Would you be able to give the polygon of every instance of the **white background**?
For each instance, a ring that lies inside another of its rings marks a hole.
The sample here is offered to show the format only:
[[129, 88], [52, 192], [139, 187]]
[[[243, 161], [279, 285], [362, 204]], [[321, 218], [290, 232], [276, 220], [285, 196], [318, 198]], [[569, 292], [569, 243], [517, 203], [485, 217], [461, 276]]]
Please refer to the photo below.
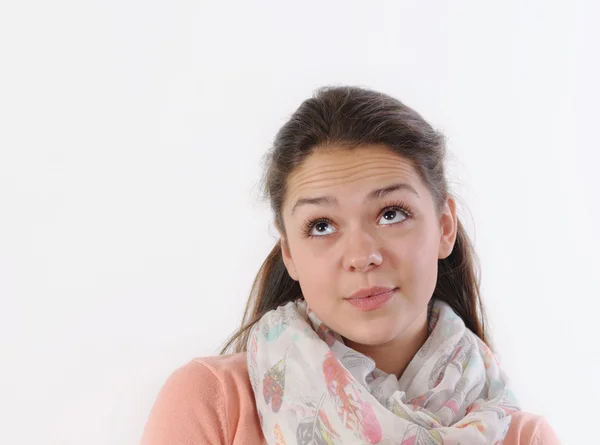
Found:
[[496, 347], [524, 410], [546, 416], [565, 444], [595, 440], [600, 369], [598, 335], [600, 189], [598, 144], [599, 64], [598, 3], [581, 1], [282, 2], [106, 1], [3, 2], [0, 14], [0, 444], [136, 444], [157, 392], [172, 371], [196, 356], [212, 355], [238, 325], [252, 280], [276, 238], [268, 208], [258, 200], [261, 158], [289, 114], [320, 85], [351, 84], [382, 90], [414, 108], [449, 137], [451, 186], [463, 205], [460, 215], [473, 237], [482, 265], [482, 289]]

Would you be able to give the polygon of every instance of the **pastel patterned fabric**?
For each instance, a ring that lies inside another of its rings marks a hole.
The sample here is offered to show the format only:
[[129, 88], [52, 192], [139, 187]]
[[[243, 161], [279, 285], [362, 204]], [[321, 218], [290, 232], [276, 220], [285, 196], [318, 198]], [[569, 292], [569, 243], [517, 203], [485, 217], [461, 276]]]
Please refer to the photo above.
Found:
[[446, 302], [434, 300], [428, 324], [430, 335], [399, 378], [377, 369], [372, 359], [346, 346], [342, 337], [322, 323], [302, 298], [267, 312], [251, 330], [247, 346], [248, 371], [261, 427], [267, 443], [271, 445], [290, 444], [388, 444], [417, 445], [500, 444], [508, 431], [513, 413], [520, 411], [518, 402], [509, 387], [509, 382], [498, 361], [486, 344], [467, 328], [462, 320]]

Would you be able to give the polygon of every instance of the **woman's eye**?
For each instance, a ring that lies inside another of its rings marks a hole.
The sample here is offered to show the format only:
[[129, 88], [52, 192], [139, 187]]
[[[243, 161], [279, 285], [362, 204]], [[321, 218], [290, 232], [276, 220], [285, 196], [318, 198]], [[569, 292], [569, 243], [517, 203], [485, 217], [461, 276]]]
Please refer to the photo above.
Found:
[[399, 210], [395, 210], [392, 209], [388, 210], [383, 214], [380, 223], [385, 225], [390, 224], [401, 222], [401, 219], [398, 218], [406, 218]]
[[310, 232], [310, 235], [314, 236], [318, 236], [327, 235], [333, 233], [333, 227], [327, 222], [317, 222], [313, 227]]
[[[305, 233], [309, 236], [314, 237], [329, 235], [338, 231], [326, 220], [319, 220], [315, 222], [309, 223], [309, 227]], [[403, 220], [408, 218], [408, 215], [400, 209], [394, 208], [390, 208], [384, 212], [378, 224], [387, 225], [403, 222]]]

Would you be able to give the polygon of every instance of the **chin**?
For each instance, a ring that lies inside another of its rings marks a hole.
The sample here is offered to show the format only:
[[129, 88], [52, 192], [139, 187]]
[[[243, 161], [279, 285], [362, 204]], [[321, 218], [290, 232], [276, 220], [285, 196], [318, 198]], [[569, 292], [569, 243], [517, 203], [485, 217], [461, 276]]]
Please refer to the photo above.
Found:
[[371, 330], [368, 332], [358, 332], [352, 333], [353, 335], [345, 337], [344, 338], [356, 343], [363, 345], [374, 346], [382, 345], [391, 342], [399, 334], [390, 332], [387, 330], [383, 330], [379, 332]]

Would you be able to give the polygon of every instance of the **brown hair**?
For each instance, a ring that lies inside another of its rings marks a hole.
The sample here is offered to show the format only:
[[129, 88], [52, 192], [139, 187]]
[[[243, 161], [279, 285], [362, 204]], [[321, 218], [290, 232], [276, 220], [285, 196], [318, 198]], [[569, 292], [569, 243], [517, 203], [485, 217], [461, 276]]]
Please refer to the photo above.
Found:
[[[444, 136], [423, 119], [418, 113], [398, 100], [382, 93], [358, 87], [325, 87], [316, 91], [312, 98], [305, 100], [277, 133], [272, 147], [265, 157], [264, 191], [274, 213], [275, 224], [285, 233], [282, 215], [282, 208], [288, 176], [317, 148], [330, 147], [343, 147], [347, 149], [368, 144], [384, 144], [411, 163], [431, 193], [439, 216], [448, 194], [448, 186], [445, 174], [446, 145]], [[438, 274], [436, 286], [429, 304], [430, 309], [435, 298], [447, 302], [463, 320], [466, 326], [492, 349], [485, 327], [485, 313], [480, 297], [478, 264], [472, 244], [459, 219], [455, 244], [448, 258], [438, 260]], [[261, 266], [254, 281], [246, 306], [240, 329], [231, 336], [219, 353], [245, 352], [250, 328], [267, 312], [302, 296], [300, 284], [291, 278], [283, 262], [279, 240]]]

